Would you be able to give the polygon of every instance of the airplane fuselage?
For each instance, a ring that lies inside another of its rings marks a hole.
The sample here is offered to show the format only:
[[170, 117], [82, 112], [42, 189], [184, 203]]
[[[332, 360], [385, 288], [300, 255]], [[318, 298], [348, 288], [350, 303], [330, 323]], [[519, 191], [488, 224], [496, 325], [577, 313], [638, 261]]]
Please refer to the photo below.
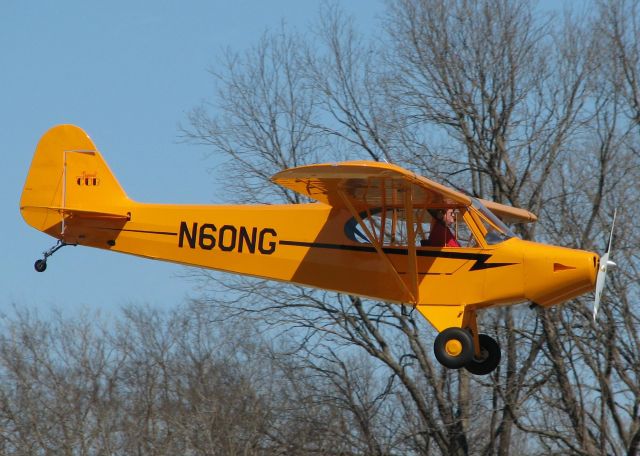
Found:
[[[132, 202], [119, 210], [128, 214], [127, 221], [77, 219], [65, 229], [64, 238], [65, 243], [84, 245], [193, 266], [237, 273], [402, 303], [415, 304], [438, 327], [436, 313], [447, 309], [447, 318], [458, 309], [478, 309], [499, 304], [510, 304], [529, 300], [545, 307], [582, 294], [593, 287], [598, 257], [593, 253], [525, 241], [513, 237], [497, 244], [474, 247], [415, 247], [419, 293], [417, 302], [389, 278], [395, 274], [408, 285], [408, 246], [382, 246], [387, 262], [370, 243], [354, 241], [346, 235], [345, 226], [352, 217], [349, 212], [318, 203], [294, 205], [248, 205], [196, 206], [143, 204]], [[51, 227], [50, 234], [60, 233], [59, 227]]]

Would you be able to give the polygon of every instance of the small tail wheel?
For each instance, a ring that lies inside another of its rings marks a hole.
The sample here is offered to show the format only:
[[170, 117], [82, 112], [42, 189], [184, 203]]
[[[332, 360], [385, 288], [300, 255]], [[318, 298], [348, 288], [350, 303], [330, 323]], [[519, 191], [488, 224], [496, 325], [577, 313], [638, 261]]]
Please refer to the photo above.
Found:
[[34, 267], [37, 272], [45, 272], [47, 265], [47, 259], [63, 247], [70, 245], [78, 245], [76, 244], [68, 244], [61, 239], [59, 239], [55, 245], [48, 250], [43, 253], [43, 258], [38, 260], [34, 263]]
[[458, 369], [468, 364], [473, 359], [474, 351], [473, 338], [469, 332], [460, 328], [452, 327], [446, 329], [439, 333], [434, 342], [434, 353], [438, 361], [444, 366], [451, 369]]
[[47, 264], [46, 260], [42, 259], [40, 259], [35, 262], [34, 267], [37, 272], [43, 272], [46, 270]]
[[488, 375], [496, 369], [501, 359], [501, 350], [497, 341], [491, 337], [485, 334], [480, 334], [479, 339], [481, 356], [479, 358], [474, 355], [470, 361], [464, 367], [471, 373], [475, 375]]

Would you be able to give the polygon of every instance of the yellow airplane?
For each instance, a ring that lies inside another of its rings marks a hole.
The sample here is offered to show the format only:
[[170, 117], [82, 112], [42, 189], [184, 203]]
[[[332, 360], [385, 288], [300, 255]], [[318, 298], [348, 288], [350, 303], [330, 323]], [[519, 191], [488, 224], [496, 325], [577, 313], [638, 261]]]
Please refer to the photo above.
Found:
[[607, 268], [615, 264], [605, 255], [520, 240], [504, 223], [534, 222], [537, 216], [525, 210], [474, 198], [391, 164], [359, 161], [302, 166], [278, 172], [271, 181], [318, 202], [305, 204], [251, 205], [172, 205], [139, 203], [128, 198], [87, 133], [73, 125], [59, 125], [48, 131], [38, 143], [21, 197], [20, 210], [27, 224], [59, 240], [35, 265], [37, 272], [45, 271], [48, 257], [65, 245], [83, 245], [160, 260], [271, 279], [409, 305], [418, 310], [439, 332], [434, 342], [435, 357], [449, 369], [465, 368], [473, 374], [485, 375], [495, 370], [500, 360], [500, 347], [492, 337], [477, 332], [476, 312], [486, 308], [529, 301], [540, 306], [552, 306], [596, 289], [595, 318]]

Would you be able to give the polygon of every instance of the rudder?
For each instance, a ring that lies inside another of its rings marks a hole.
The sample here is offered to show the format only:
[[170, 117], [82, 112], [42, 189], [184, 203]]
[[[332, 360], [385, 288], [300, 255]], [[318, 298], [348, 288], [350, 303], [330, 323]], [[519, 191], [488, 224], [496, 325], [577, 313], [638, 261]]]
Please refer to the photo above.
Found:
[[129, 199], [90, 138], [81, 128], [73, 125], [59, 125], [46, 132], [38, 143], [25, 183], [20, 202], [20, 209], [23, 217], [28, 224], [59, 239], [64, 239], [65, 220], [78, 213], [112, 214], [117, 216], [122, 213]]

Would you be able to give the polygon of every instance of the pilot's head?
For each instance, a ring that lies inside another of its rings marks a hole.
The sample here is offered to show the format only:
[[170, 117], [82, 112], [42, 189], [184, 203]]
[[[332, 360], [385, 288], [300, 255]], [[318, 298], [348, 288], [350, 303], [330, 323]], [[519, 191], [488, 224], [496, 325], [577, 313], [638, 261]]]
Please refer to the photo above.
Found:
[[453, 224], [455, 220], [455, 209], [451, 208], [444, 209], [428, 210], [434, 219], [442, 222], [448, 225]]

